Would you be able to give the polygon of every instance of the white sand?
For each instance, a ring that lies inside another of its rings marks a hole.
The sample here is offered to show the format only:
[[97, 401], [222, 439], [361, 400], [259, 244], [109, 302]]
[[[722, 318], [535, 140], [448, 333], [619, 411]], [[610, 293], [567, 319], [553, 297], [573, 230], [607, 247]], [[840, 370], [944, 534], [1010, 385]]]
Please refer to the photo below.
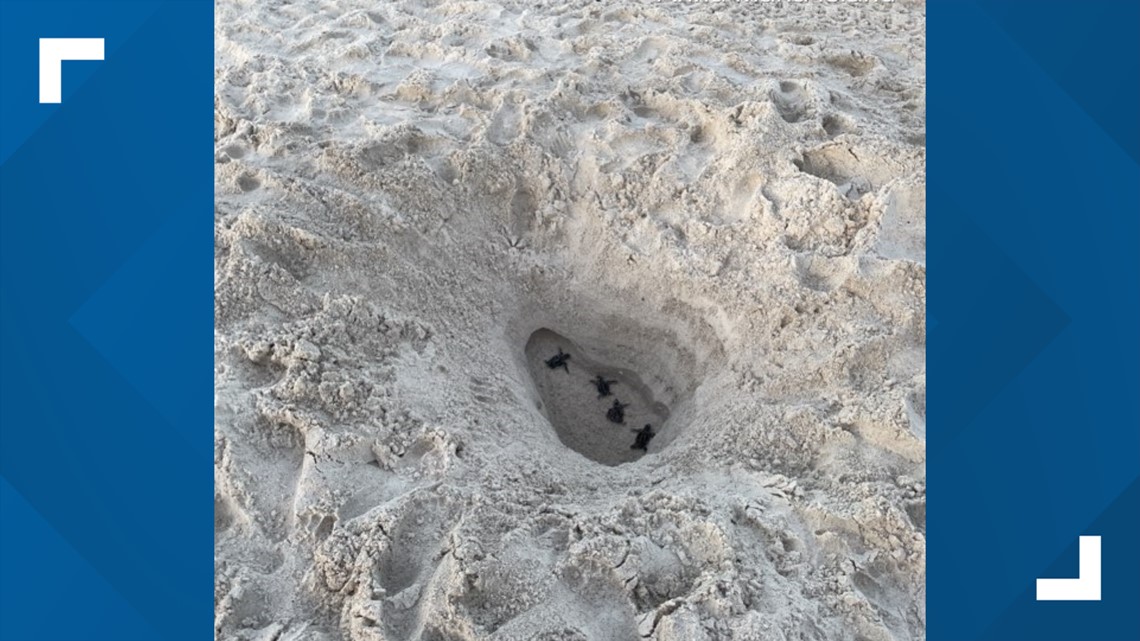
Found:
[[[921, 639], [925, 637], [925, 194], [924, 9], [922, 4], [574, 1], [549, 3], [219, 0], [217, 11], [217, 215], [216, 623], [219, 638], [267, 641], [528, 639], [669, 640]], [[631, 448], [635, 430], [648, 422], [657, 433], [645, 454]], [[597, 373], [615, 381], [612, 397], [599, 399], [589, 380]], [[613, 397], [629, 404], [623, 426], [604, 419]], [[571, 354], [567, 372], [542, 363], [560, 348]]]

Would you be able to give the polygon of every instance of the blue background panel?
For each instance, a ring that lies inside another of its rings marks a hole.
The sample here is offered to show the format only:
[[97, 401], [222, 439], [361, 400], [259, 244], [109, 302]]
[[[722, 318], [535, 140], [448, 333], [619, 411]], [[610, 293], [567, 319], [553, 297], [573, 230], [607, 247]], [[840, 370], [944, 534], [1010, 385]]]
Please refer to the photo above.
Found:
[[[169, 2], [0, 2], [0, 348], [1, 389], [0, 447], [0, 638], [5, 640], [136, 639], [204, 640], [213, 638], [212, 422], [213, 4], [206, 0]], [[105, 38], [105, 60], [63, 62], [62, 104], [38, 103], [38, 40], [43, 37]]]
[[[955, 2], [933, 1], [928, 4], [928, 445], [928, 636], [931, 641], [1100, 640], [1140, 640], [1140, 310], [1140, 2]], [[1036, 602], [1035, 579], [1077, 577], [1079, 535], [1103, 536], [1103, 600], [1099, 602]]]

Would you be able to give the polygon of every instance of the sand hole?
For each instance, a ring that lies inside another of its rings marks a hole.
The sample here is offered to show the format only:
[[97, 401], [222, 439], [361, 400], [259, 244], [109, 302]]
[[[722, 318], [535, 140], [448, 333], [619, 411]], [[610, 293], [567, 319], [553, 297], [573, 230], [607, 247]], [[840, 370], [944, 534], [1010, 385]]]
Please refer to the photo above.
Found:
[[259, 180], [253, 174], [245, 173], [238, 177], [237, 182], [239, 189], [243, 192], [249, 192], [259, 188], [261, 184]]
[[818, 148], [806, 150], [800, 159], [792, 160], [796, 167], [803, 172], [834, 183], [842, 194], [852, 201], [857, 200], [867, 193], [874, 191], [894, 177], [890, 165], [878, 158], [877, 154], [854, 148], [846, 143], [834, 142]]
[[[606, 354], [593, 351], [586, 345], [577, 343], [548, 329], [539, 329], [530, 336], [525, 351], [529, 371], [541, 398], [540, 409], [564, 445], [591, 460], [610, 466], [637, 460], [644, 455], [658, 453], [667, 442], [660, 435], [666, 429], [670, 411], [666, 404], [658, 400], [636, 371], [606, 360]], [[636, 438], [635, 432], [648, 423], [657, 435], [648, 443], [648, 452], [632, 448]], [[616, 400], [625, 405], [622, 423], [613, 423], [606, 414]], [[566, 368], [550, 368], [545, 361], [558, 354], [559, 350], [570, 355]], [[599, 375], [610, 382], [610, 396], [601, 396], [594, 380]]]

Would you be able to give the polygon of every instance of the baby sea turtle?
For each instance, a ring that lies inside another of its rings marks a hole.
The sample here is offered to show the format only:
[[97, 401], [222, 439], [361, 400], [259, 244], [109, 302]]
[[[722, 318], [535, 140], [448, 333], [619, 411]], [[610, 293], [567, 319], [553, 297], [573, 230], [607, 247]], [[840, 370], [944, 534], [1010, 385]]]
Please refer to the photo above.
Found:
[[612, 422], [620, 424], [624, 422], [624, 409], [629, 405], [622, 403], [618, 400], [615, 399], [612, 406], [608, 410], [606, 416]]
[[596, 388], [598, 392], [598, 398], [609, 396], [612, 394], [610, 387], [610, 385], [617, 382], [616, 380], [607, 380], [598, 374], [591, 382]]
[[561, 367], [568, 373], [569, 373], [567, 361], [571, 358], [571, 355], [563, 353], [560, 347], [558, 349], [558, 354], [546, 360], [545, 363], [549, 368], [554, 369]]
[[639, 449], [646, 452], [649, 441], [655, 436], [650, 424], [646, 424], [641, 430], [632, 430], [636, 435], [634, 444], [631, 445], [631, 449]]

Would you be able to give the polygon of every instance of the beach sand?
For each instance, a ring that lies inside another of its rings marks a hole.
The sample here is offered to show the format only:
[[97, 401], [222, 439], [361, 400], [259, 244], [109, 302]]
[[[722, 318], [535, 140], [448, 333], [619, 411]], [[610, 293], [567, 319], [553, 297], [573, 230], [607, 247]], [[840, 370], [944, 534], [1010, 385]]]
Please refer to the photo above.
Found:
[[[254, 641], [507, 640], [908, 640], [925, 638], [925, 11], [923, 3], [572, 2], [218, 2], [216, 27], [216, 626], [218, 638]], [[634, 431], [648, 424], [655, 434], [644, 451], [633, 449]], [[625, 406], [621, 424], [605, 416], [615, 399]], [[563, 369], [545, 364], [560, 349], [571, 356]], [[606, 397], [590, 381], [599, 375], [613, 383]]]

